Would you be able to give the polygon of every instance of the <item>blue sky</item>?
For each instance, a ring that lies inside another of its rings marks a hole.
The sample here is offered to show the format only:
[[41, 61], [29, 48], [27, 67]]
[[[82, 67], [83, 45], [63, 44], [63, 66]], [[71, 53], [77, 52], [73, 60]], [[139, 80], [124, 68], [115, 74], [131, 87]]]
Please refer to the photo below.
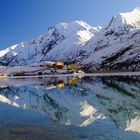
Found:
[[97, 26], [99, 25], [103, 26], [106, 25], [112, 16], [120, 12], [124, 12], [129, 11], [135, 8], [136, 7], [140, 6], [140, 0], [0, 0], [0, 50], [7, 47], [20, 42], [23, 41], [29, 41], [36, 38], [42, 34], [46, 34], [48, 26], [54, 25], [60, 22], [69, 22], [75, 20], [82, 20], [88, 23], [93, 26]]

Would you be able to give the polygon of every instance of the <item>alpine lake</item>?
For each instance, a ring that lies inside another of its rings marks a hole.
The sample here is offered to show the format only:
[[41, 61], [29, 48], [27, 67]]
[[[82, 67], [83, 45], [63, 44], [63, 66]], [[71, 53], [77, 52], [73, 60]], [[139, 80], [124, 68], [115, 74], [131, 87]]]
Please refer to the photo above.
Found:
[[60, 76], [54, 77], [32, 77], [20, 78], [1, 78], [0, 81], [0, 140], [140, 140], [140, 75], [102, 76]]

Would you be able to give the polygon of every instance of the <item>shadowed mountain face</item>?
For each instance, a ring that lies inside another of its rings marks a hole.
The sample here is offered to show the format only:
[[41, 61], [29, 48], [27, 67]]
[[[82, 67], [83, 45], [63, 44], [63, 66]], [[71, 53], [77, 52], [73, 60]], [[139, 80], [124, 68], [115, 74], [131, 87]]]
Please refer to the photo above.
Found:
[[[105, 140], [113, 138], [116, 140], [121, 139], [121, 140], [134, 138], [137, 140], [140, 136], [140, 128], [139, 124], [140, 120], [140, 76], [118, 76], [116, 77], [85, 77], [81, 78], [77, 77], [64, 77], [52, 78], [30, 79], [24, 79], [4, 80], [0, 90], [0, 104], [1, 108], [0, 115], [0, 121], [2, 126], [8, 125], [14, 132], [17, 131], [12, 129], [14, 122], [17, 128], [21, 125], [23, 127], [27, 126], [25, 131], [22, 127], [21, 133], [26, 132], [27, 128], [31, 130], [32, 125], [39, 128], [38, 133], [42, 128], [42, 133], [46, 129], [52, 129], [53, 127], [57, 128], [51, 133], [57, 134], [55, 130], [59, 130], [59, 133], [65, 130], [68, 135], [64, 136], [65, 138], [70, 135], [74, 138], [96, 138]], [[7, 130], [8, 135], [11, 130]], [[45, 138], [47, 135], [41, 134]], [[7, 114], [11, 113], [11, 117]], [[9, 104], [8, 106], [5, 104]], [[73, 135], [69, 134], [72, 133]]]

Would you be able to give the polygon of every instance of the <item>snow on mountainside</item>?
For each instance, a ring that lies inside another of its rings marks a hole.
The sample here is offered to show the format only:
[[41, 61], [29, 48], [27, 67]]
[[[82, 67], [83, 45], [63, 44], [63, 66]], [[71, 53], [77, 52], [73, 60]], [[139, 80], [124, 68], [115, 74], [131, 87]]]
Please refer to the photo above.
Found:
[[140, 70], [140, 8], [137, 8], [132, 11], [127, 13], [121, 13], [116, 16], [113, 17], [108, 25], [109, 26], [104, 27], [88, 44], [88, 46], [92, 46], [93, 50], [94, 51], [80, 63], [88, 72], [92, 72], [96, 70]]
[[125, 30], [127, 31], [134, 28], [139, 28], [140, 26], [140, 8], [135, 8], [133, 11], [125, 13], [120, 13], [116, 16], [113, 16], [113, 17], [109, 23], [104, 29], [109, 31], [113, 33], [114, 32], [118, 33], [120, 32], [121, 34], [121, 31]]
[[85, 53], [89, 50], [88, 49], [84, 47], [85, 43], [91, 39], [100, 29], [100, 27], [94, 28], [90, 26], [86, 23], [82, 21], [74, 21], [70, 23], [61, 23], [49, 28], [48, 31], [47, 35], [45, 35], [37, 39], [27, 43], [21, 43], [10, 47], [2, 51], [0, 51], [0, 62], [1, 62], [8, 65], [23, 65], [30, 64], [38, 62], [45, 60], [51, 60], [55, 61], [60, 60], [65, 60], [65, 61], [74, 57], [75, 56], [76, 57], [80, 55], [80, 53]]
[[140, 12], [140, 8], [135, 8], [133, 11], [125, 13], [121, 13], [113, 17], [107, 26], [103, 27], [104, 28], [98, 27], [93, 27], [82, 21], [76, 21], [68, 23], [61, 23], [49, 28], [47, 34], [31, 42], [27, 43], [22, 43], [15, 45], [0, 52], [0, 63], [3, 65], [25, 65], [39, 62], [44, 61], [55, 61], [62, 60], [65, 62], [71, 63], [71, 62], [75, 63], [81, 67], [87, 72], [91, 72], [99, 70], [140, 70]]

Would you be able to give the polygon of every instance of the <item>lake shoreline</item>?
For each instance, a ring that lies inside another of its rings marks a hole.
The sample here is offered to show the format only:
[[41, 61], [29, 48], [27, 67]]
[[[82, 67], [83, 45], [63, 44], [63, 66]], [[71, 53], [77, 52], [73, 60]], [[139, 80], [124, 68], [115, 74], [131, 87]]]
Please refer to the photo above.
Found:
[[51, 74], [39, 75], [35, 75], [21, 76], [4, 76], [6, 77], [2, 76], [0, 78], [18, 79], [19, 78], [38, 78], [53, 77], [57, 77], [64, 76], [62, 77], [70, 76], [68, 77], [75, 76], [84, 76], [82, 77], [91, 76], [96, 76], [94, 77], [99, 76], [127, 76], [131, 75], [129, 76], [137, 75], [135, 76], [140, 76], [140, 72], [100, 72], [96, 73], [81, 73], [67, 74]]

